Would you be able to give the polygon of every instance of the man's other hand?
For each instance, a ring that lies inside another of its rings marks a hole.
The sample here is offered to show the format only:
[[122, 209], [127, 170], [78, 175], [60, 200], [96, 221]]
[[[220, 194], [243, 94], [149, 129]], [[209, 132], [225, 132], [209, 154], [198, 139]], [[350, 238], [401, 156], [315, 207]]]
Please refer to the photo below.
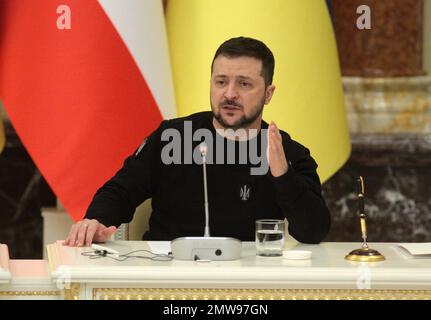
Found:
[[278, 177], [284, 174], [288, 171], [288, 164], [287, 160], [285, 156], [284, 149], [282, 143], [282, 138], [278, 128], [274, 122], [269, 125], [268, 138], [268, 161], [271, 173], [274, 177]]
[[79, 221], [72, 226], [68, 236], [63, 244], [70, 246], [90, 246], [94, 242], [105, 242], [116, 232], [117, 228], [114, 226], [107, 227], [94, 219], [83, 219], [85, 220]]

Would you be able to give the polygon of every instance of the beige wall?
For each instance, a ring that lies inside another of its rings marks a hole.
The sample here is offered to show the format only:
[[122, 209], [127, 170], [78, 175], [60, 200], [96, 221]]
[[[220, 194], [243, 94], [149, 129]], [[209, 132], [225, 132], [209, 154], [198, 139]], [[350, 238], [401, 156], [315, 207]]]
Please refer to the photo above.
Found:
[[147, 200], [137, 208], [133, 219], [129, 225], [129, 240], [142, 240], [142, 236], [148, 229], [149, 220], [151, 213], [151, 200]]
[[424, 56], [424, 68], [426, 72], [427, 70], [428, 75], [431, 75], [431, 0], [425, 0], [424, 26], [424, 48], [423, 52]]

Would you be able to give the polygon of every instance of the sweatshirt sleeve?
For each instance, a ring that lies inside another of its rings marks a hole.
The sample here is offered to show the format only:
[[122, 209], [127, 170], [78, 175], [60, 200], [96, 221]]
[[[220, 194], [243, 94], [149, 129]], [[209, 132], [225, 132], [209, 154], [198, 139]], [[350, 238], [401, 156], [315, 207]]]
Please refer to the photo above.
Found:
[[108, 181], [102, 187], [98, 189], [86, 212], [85, 218], [90, 219], [95, 219], [107, 226], [118, 226], [123, 223], [131, 221], [137, 206], [147, 199], [151, 198], [157, 185], [160, 169], [160, 141], [162, 128], [164, 121], [159, 128], [146, 138], [140, 147], [124, 161], [122, 168]]
[[283, 175], [279, 177], [272, 177], [276, 192], [276, 196], [278, 204], [282, 210], [289, 224], [288, 228], [290, 235], [300, 242], [314, 244], [320, 243], [329, 231], [330, 225], [330, 213], [322, 196], [320, 180], [316, 170], [318, 166], [311, 156], [309, 150], [293, 140], [283, 137], [283, 145], [289, 166], [288, 171]]

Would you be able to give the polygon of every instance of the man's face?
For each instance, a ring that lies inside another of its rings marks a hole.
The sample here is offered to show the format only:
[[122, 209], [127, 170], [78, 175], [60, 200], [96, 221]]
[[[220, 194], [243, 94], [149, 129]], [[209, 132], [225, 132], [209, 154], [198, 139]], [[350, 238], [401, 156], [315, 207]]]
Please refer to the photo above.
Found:
[[211, 86], [210, 90], [211, 106], [214, 116], [217, 121], [222, 127], [234, 129], [260, 127], [263, 107], [271, 100], [275, 88], [272, 84], [265, 89], [265, 82], [262, 74], [262, 61], [251, 57], [240, 57], [230, 58], [220, 55], [214, 61], [211, 79]]

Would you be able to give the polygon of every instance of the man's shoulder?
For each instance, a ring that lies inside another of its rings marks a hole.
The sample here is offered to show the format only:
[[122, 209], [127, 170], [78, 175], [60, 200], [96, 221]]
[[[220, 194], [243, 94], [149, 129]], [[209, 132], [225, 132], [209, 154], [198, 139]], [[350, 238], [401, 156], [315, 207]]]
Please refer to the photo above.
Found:
[[[291, 138], [290, 134], [283, 130], [279, 128], [279, 131], [282, 137], [282, 140], [283, 144], [291, 144], [291, 143], [295, 144], [299, 144], [299, 143]], [[269, 124], [266, 121], [262, 120], [261, 127], [263, 129], [267, 129], [269, 128]]]
[[309, 148], [297, 141], [292, 138], [286, 131], [280, 130], [282, 137], [282, 141], [285, 154], [290, 166], [294, 167], [298, 166], [298, 163], [304, 163], [304, 160], [311, 165], [316, 169], [317, 168], [317, 164], [311, 154]]
[[280, 133], [282, 137], [282, 140], [285, 151], [288, 153], [288, 156], [293, 157], [308, 155], [310, 154], [310, 150], [306, 146], [292, 138], [290, 134], [285, 131], [280, 129]]
[[204, 112], [199, 112], [182, 117], [175, 118], [167, 120], [166, 119], [163, 123], [164, 128], [171, 128], [182, 129], [184, 125], [184, 123], [188, 121], [192, 122], [194, 127], [196, 126], [199, 127], [208, 123], [212, 115], [212, 111], [202, 111]]

